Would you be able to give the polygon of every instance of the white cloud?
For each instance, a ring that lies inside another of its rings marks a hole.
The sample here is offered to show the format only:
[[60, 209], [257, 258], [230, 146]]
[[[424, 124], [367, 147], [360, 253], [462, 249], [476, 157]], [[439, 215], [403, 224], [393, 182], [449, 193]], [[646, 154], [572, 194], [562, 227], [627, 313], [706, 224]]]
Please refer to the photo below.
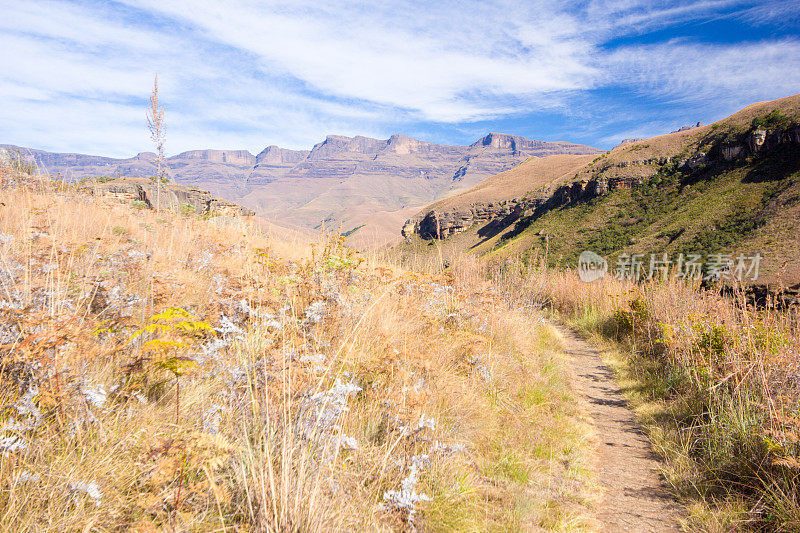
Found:
[[[110, 155], [127, 155], [149, 148], [143, 115], [154, 72], [158, 72], [167, 115], [169, 153], [203, 147], [247, 148], [255, 153], [270, 143], [295, 148], [311, 146], [327, 133], [387, 136], [402, 126], [411, 131], [428, 122], [462, 129], [469, 123], [545, 110], [575, 116], [576, 110], [566, 107], [584, 99], [590, 108], [598, 105], [591, 90], [621, 87], [652, 102], [702, 102], [711, 99], [718, 108], [789, 94], [798, 87], [798, 40], [789, 39], [713, 45], [682, 39], [636, 46], [637, 36], [689, 21], [708, 21], [725, 16], [764, 24], [797, 12], [773, 1], [755, 5], [735, 0], [601, 0], [557, 2], [549, 0], [484, 2], [447, 0], [428, 4], [404, 0], [370, 6], [351, 0], [262, 2], [251, 0], [124, 0], [126, 4], [51, 2], [15, 2], [0, 20], [0, 129], [8, 142], [60, 150], [93, 151]], [[623, 37], [626, 44], [607, 45]]]
[[727, 10], [742, 6], [752, 5], [741, 0], [680, 0], [676, 1], [642, 0], [591, 0], [587, 8], [587, 21], [593, 23], [592, 27], [605, 32], [607, 37], [616, 37], [641, 34], [660, 29], [687, 21], [697, 22], [716, 18]]
[[791, 39], [732, 45], [714, 45], [691, 43], [680, 41], [644, 46], [629, 47], [615, 51], [609, 56], [607, 72], [619, 83], [635, 88], [639, 92], [662, 97], [671, 101], [704, 102], [710, 105], [718, 105], [723, 102], [753, 101], [769, 97], [775, 98], [796, 93], [800, 87], [800, 41]]
[[[246, 1], [220, 3], [212, 1], [161, 2], [146, 0], [134, 4], [159, 11], [193, 25], [209, 39], [253, 54], [266, 74], [275, 71], [293, 76], [324, 94], [372, 102], [418, 113], [422, 119], [441, 121], [470, 120], [508, 111], [508, 105], [501, 100], [507, 96], [534, 96], [545, 93], [591, 87], [596, 72], [588, 63], [590, 46], [574, 35], [576, 24], [570, 16], [558, 13], [545, 2], [506, 9], [499, 5], [488, 11], [476, 3], [430, 14], [411, 5], [394, 4], [392, 12], [353, 8], [357, 4], [339, 3], [335, 10], [323, 11], [303, 6], [262, 6]], [[479, 98], [471, 95], [480, 90]]]

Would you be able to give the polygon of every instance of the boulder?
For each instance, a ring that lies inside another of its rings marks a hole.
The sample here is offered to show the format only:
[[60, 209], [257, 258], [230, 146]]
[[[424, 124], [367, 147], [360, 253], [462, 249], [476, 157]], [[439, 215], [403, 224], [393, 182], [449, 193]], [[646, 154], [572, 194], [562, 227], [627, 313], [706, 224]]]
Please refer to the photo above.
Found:
[[766, 141], [767, 137], [767, 130], [757, 129], [751, 133], [748, 137], [747, 142], [751, 152], [755, 154], [759, 152], [764, 145]]

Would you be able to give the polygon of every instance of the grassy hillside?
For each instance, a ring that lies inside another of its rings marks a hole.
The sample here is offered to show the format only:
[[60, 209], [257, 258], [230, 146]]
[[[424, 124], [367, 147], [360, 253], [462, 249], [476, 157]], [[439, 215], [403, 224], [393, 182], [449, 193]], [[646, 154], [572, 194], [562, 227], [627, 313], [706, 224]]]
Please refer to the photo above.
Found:
[[0, 168], [0, 453], [0, 529], [8, 531], [91, 530], [181, 531], [482, 530], [562, 530], [590, 528], [596, 489], [591, 482], [588, 430], [566, 378], [558, 337], [536, 312], [497, 298], [487, 282], [468, 269], [456, 276], [394, 268], [357, 255], [337, 237], [285, 240], [242, 220], [154, 211], [80, 193], [74, 189]]
[[[680, 255], [701, 254], [705, 259], [714, 254], [761, 254], [760, 281], [790, 284], [800, 283], [800, 141], [765, 147], [756, 153], [744, 153], [756, 130], [790, 132], [800, 124], [800, 95], [753, 105], [718, 123], [624, 145], [592, 160], [564, 176], [565, 167], [543, 167], [548, 158], [486, 180], [465, 194], [425, 209], [441, 209], [487, 199], [511, 199], [520, 190], [537, 184], [547, 189], [530, 196], [547, 197], [558, 185], [571, 182], [635, 180], [640, 184], [631, 188], [623, 187], [585, 201], [575, 201], [548, 210], [529, 210], [511, 224], [488, 233], [477, 228], [459, 239], [460, 244], [445, 244], [496, 257], [512, 256], [520, 253], [546, 258], [549, 266], [575, 266], [579, 253], [588, 249], [607, 257], [612, 267], [620, 255], [642, 254], [648, 262], [651, 254], [667, 254], [673, 261]], [[741, 155], [727, 159], [723, 154], [733, 146], [744, 147]]]
[[751, 166], [727, 169], [713, 169], [687, 176], [661, 172], [634, 190], [620, 190], [582, 205], [552, 211], [539, 218], [520, 221], [513, 229], [499, 238], [492, 251], [496, 253], [508, 245], [521, 246], [542, 252], [548, 247], [548, 264], [574, 267], [582, 250], [591, 250], [613, 259], [622, 254], [661, 254], [665, 252], [675, 258], [678, 254], [749, 253], [759, 252], [765, 257], [762, 274], [774, 280], [782, 273], [785, 281], [797, 281], [799, 272], [796, 261], [800, 256], [800, 241], [797, 224], [800, 207], [800, 174], [796, 171], [772, 180], [748, 181], [748, 176], [758, 167], [769, 166], [771, 162], [761, 161]]
[[509, 170], [485, 179], [464, 193], [436, 202], [425, 207], [424, 211], [456, 209], [463, 207], [475, 202], [492, 202], [525, 196], [554, 184], [569, 180], [577, 172], [595, 159], [596, 155], [556, 155], [545, 157], [532, 157]]

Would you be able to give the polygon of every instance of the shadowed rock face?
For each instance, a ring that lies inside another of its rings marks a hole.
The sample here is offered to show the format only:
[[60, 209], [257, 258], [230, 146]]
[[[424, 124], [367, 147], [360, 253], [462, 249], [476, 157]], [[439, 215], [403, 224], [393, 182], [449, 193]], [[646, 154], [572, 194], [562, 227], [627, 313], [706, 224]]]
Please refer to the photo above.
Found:
[[[550, 187], [522, 198], [512, 198], [491, 202], [474, 202], [463, 206], [446, 209], [426, 209], [406, 221], [401, 228], [401, 235], [407, 239], [416, 234], [424, 239], [441, 239], [465, 231], [479, 223], [485, 229], [492, 226], [507, 227], [522, 217], [537, 218], [550, 210], [592, 200], [618, 189], [631, 189], [640, 185], [656, 174], [660, 167], [675, 162], [680, 171], [693, 172], [703, 168], [753, 156], [781, 147], [800, 144], [800, 126], [793, 125], [785, 128], [765, 129], [756, 129], [740, 135], [735, 141], [715, 142], [708, 151], [697, 151], [678, 161], [671, 156], [617, 162], [607, 165], [604, 169], [630, 169], [637, 175], [607, 177], [602, 170], [590, 179], [577, 177], [569, 183], [555, 187]], [[493, 140], [488, 136], [482, 142], [489, 145], [493, 143], [512, 147], [517, 145], [510, 139]]]
[[[373, 213], [394, 211], [414, 206], [422, 206], [438, 198], [470, 187], [485, 178], [511, 168], [529, 157], [562, 154], [592, 154], [601, 152], [588, 146], [564, 142], [543, 142], [505, 134], [491, 133], [468, 146], [439, 145], [399, 135], [383, 140], [359, 136], [353, 137], [331, 135], [310, 150], [291, 150], [271, 145], [255, 156], [244, 150], [204, 150], [190, 151], [168, 158], [169, 176], [174, 182], [209, 190], [212, 194], [252, 208], [260, 215], [307, 227], [317, 227], [324, 222], [328, 228], [341, 225], [344, 230], [360, 225]], [[31, 150], [23, 150], [46, 171], [71, 180], [89, 176], [114, 175], [148, 177], [156, 173], [154, 153], [142, 153], [126, 160], [76, 154], [60, 154]]]
[[495, 222], [507, 226], [523, 216], [538, 216], [551, 209], [575, 204], [605, 195], [614, 190], [634, 188], [642, 183], [642, 178], [600, 178], [589, 180], [582, 180], [558, 187], [553, 190], [548, 189], [536, 195], [520, 199], [516, 198], [494, 202], [477, 202], [461, 208], [441, 211], [435, 210], [424, 213], [410, 219], [404, 224], [401, 233], [406, 238], [416, 234], [425, 239], [443, 238], [465, 231], [474, 225]]

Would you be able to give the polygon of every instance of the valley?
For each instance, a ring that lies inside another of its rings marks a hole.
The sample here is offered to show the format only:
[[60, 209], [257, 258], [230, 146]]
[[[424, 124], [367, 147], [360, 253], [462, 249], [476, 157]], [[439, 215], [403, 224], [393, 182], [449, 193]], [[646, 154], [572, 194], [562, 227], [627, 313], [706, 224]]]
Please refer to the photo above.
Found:
[[[395, 135], [386, 140], [358, 137], [329, 136], [310, 150], [290, 150], [271, 145], [257, 155], [241, 150], [200, 150], [185, 152], [166, 159], [170, 178], [177, 183], [205, 189], [216, 195], [253, 209], [259, 216], [290, 226], [347, 231], [367, 225], [353, 234], [363, 245], [379, 245], [398, 238], [393, 226], [401, 222], [412, 212], [433, 200], [465, 190], [489, 176], [510, 168], [531, 157], [542, 157], [554, 154], [597, 154], [601, 151], [587, 146], [565, 142], [542, 142], [511, 135], [491, 133], [468, 146], [446, 146]], [[76, 154], [59, 154], [7, 146], [20, 150], [28, 159], [50, 174], [59, 175], [69, 181], [95, 176], [149, 177], [155, 173], [155, 154], [143, 153], [128, 159], [116, 159]]]

